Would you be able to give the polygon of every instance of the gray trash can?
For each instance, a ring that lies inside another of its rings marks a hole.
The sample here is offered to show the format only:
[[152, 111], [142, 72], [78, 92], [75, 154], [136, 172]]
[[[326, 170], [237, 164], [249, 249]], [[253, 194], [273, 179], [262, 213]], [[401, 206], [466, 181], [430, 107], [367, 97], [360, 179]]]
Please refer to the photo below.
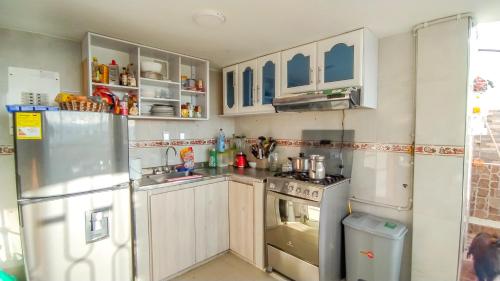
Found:
[[353, 213], [343, 220], [345, 228], [345, 242], [347, 277], [347, 281], [398, 281], [399, 279], [402, 253], [403, 249], [404, 238], [407, 232], [407, 227], [398, 222], [378, 217], [363, 213]]

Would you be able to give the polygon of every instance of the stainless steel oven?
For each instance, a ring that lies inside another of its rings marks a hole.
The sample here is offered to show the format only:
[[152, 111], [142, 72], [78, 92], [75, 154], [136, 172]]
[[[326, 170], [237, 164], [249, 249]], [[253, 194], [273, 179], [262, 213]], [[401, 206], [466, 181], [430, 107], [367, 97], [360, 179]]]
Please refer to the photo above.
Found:
[[319, 250], [318, 246], [319, 240], [319, 225], [320, 209], [319, 202], [310, 201], [280, 194], [275, 192], [267, 192], [266, 233], [266, 238], [267, 244], [292, 255], [315, 266], [319, 266]]
[[349, 180], [342, 177], [329, 176], [331, 181], [320, 183], [316, 183], [288, 177], [281, 177], [275, 176], [267, 179], [266, 189], [265, 232], [268, 271], [275, 271], [287, 277], [297, 281], [340, 281], [342, 277], [342, 230], [341, 219], [347, 215], [347, 197], [349, 185]]

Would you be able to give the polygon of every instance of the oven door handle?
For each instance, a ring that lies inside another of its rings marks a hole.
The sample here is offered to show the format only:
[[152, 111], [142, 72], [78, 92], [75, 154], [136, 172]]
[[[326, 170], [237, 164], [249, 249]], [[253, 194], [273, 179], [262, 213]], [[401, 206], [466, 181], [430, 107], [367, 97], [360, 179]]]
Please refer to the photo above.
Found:
[[305, 205], [314, 206], [319, 208], [320, 207], [320, 203], [314, 201], [302, 199], [287, 195], [285, 195], [272, 191], [267, 191], [267, 196], [269, 196], [288, 201]]

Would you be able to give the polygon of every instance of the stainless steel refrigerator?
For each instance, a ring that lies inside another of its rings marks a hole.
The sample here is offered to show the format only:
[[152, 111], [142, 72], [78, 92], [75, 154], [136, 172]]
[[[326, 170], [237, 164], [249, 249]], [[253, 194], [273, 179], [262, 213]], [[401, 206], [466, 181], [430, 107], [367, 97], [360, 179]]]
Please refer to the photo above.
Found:
[[18, 201], [22, 233], [23, 249], [28, 280], [34, 281], [132, 281], [132, 250], [129, 177], [128, 168], [128, 130], [126, 117], [109, 114], [62, 111], [44, 112], [16, 113], [14, 117], [14, 129]]

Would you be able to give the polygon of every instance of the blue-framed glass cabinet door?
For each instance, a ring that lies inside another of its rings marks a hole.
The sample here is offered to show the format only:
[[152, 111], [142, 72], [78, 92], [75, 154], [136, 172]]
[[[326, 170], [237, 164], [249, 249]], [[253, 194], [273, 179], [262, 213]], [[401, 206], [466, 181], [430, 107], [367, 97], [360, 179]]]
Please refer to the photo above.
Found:
[[238, 65], [233, 65], [223, 69], [223, 114], [226, 115], [238, 113], [238, 93], [239, 95], [238, 86]]
[[257, 64], [258, 74], [257, 97], [257, 103], [260, 111], [265, 112], [275, 112], [272, 103], [273, 99], [280, 96], [280, 89], [281, 83], [280, 79], [281, 75], [280, 71], [281, 65], [281, 53], [275, 53], [259, 58]]
[[284, 51], [281, 54], [281, 94], [291, 94], [302, 93], [316, 90], [316, 43], [312, 43]]
[[256, 111], [258, 107], [257, 104], [257, 59], [241, 63], [238, 65], [239, 92], [238, 98], [239, 100], [239, 105], [238, 112], [249, 112]]
[[317, 86], [318, 90], [325, 89], [339, 88], [353, 86], [362, 86], [362, 68], [363, 36], [363, 29], [358, 30], [343, 34], [327, 39], [318, 42], [318, 81]]

